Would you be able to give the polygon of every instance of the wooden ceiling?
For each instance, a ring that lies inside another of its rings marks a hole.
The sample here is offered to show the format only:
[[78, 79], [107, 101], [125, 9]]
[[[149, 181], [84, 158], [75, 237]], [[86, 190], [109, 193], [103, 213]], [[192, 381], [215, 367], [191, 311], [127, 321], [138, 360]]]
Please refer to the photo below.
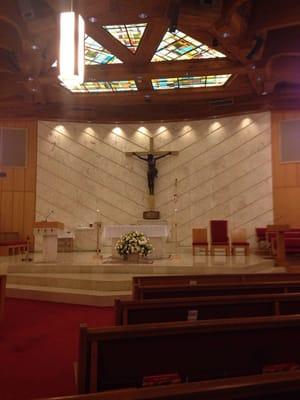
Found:
[[[120, 64], [90, 65], [86, 67], [86, 80], [135, 80], [138, 88], [135, 92], [88, 94], [74, 94], [61, 86], [57, 77], [57, 70], [51, 67], [58, 55], [58, 15], [61, 11], [69, 9], [71, 0], [11, 0], [0, 2], [0, 118], [31, 118], [102, 122], [149, 121], [195, 119], [266, 110], [300, 108], [300, 0], [100, 0], [78, 0], [81, 14], [85, 18], [87, 34], [124, 62]], [[172, 61], [150, 63], [151, 59], [170, 25], [175, 25], [180, 31], [225, 54], [227, 58]], [[223, 87], [164, 90], [153, 91], [150, 79], [168, 77], [213, 75], [215, 74], [232, 74], [230, 81]], [[135, 54], [102, 29], [99, 25], [133, 24], [147, 23], [147, 29]], [[96, 17], [98, 24], [90, 22], [91, 17]], [[140, 18], [141, 13], [147, 14], [145, 19]]]

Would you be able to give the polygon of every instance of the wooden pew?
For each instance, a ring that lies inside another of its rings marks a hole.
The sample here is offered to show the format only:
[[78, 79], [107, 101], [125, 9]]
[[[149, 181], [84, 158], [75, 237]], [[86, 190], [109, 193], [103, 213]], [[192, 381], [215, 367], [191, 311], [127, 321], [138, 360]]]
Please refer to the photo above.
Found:
[[0, 232], [0, 256], [6, 256], [13, 255], [26, 252], [28, 248], [28, 244], [26, 240], [21, 240], [18, 232]]
[[265, 294], [226, 296], [217, 296], [190, 298], [160, 299], [141, 301], [125, 301], [118, 299], [115, 300], [115, 321], [116, 325], [122, 325], [163, 322], [197, 320], [203, 320], [223, 318], [232, 318], [262, 316], [285, 315], [300, 314], [300, 293], [282, 293], [278, 294]]
[[156, 286], [144, 286], [139, 289], [140, 300], [175, 298], [195, 297], [214, 296], [242, 295], [249, 294], [260, 294], [283, 293], [300, 292], [300, 281], [285, 281], [279, 282], [248, 282], [233, 283], [229, 282], [211, 283], [206, 283], [195, 285], [168, 285], [164, 286], [160, 285]]
[[0, 320], [1, 322], [4, 318], [4, 310], [5, 302], [6, 284], [6, 275], [2, 274], [0, 276]]
[[63, 397], [56, 397], [47, 400], [233, 400], [231, 399], [240, 400], [298, 400], [300, 393], [300, 371], [293, 371], [291, 372], [282, 372], [234, 378], [222, 379], [207, 381], [167, 385], [156, 387], [133, 389], [128, 389], [109, 391], [102, 393], [96, 393]]
[[137, 276], [132, 278], [132, 285], [133, 299], [137, 300], [141, 298], [140, 292], [140, 288], [147, 286], [187, 285], [193, 286], [205, 283], [214, 283], [225, 282], [229, 283], [252, 282], [264, 282], [291, 281], [293, 280], [300, 281], [300, 273], [260, 273], [256, 274], [219, 274], [185, 275], [169, 275], [147, 276]]
[[79, 376], [79, 393], [86, 393], [133, 387], [142, 387], [145, 377], [169, 374], [178, 374], [183, 382], [188, 382], [237, 376], [256, 375], [266, 371], [270, 366], [286, 363], [298, 367], [300, 363], [300, 349], [298, 345], [300, 334], [300, 316], [282, 316], [276, 317], [241, 318], [237, 319], [164, 323], [112, 327], [99, 329], [92, 328], [82, 325], [80, 329]]

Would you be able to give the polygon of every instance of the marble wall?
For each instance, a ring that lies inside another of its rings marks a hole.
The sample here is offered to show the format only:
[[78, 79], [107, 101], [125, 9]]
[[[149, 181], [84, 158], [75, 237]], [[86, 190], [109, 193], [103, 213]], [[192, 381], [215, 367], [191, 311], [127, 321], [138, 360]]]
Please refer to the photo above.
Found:
[[[172, 155], [157, 161], [159, 175], [156, 181], [156, 207], [161, 213], [161, 218], [167, 220], [173, 227], [170, 245], [174, 244], [176, 222], [179, 243], [182, 248], [191, 246], [191, 227], [206, 227], [211, 219], [228, 219], [230, 229], [245, 227], [249, 238], [253, 243], [255, 226], [262, 226], [273, 221], [270, 113], [260, 113], [251, 115], [199, 121], [187, 121], [172, 123], [111, 125], [106, 124], [59, 123], [40, 120], [38, 128], [38, 157], [37, 182], [36, 218], [41, 219], [51, 210], [55, 211], [50, 219], [63, 221], [69, 231], [87, 225], [98, 219], [96, 210], [100, 210], [101, 219], [104, 224], [131, 224], [140, 219], [148, 204], [147, 173], [146, 163], [124, 153], [134, 151], [148, 151], [150, 143], [150, 137], [154, 137], [154, 146], [157, 151], [179, 151], [178, 155]], [[87, 240], [94, 247], [95, 236], [87, 231]], [[177, 203], [173, 202], [176, 193]]]

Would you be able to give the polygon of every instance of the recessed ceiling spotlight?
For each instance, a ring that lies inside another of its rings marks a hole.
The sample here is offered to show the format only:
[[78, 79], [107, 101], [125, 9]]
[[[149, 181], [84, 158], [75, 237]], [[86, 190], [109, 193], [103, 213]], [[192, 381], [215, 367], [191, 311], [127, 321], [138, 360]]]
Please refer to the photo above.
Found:
[[89, 17], [88, 20], [92, 23], [96, 23], [97, 22], [97, 18], [93, 16]]
[[28, 76], [28, 81], [33, 81], [34, 79], [34, 78], [30, 76], [29, 78]]
[[251, 64], [251, 69], [255, 70], [256, 69], [256, 65], [255, 64]]
[[256, 80], [258, 81], [262, 81], [262, 77], [261, 76], [257, 76]]
[[226, 31], [222, 33], [222, 37], [225, 38], [231, 37], [230, 36], [230, 32]]
[[268, 92], [267, 91], [263, 91], [261, 94], [264, 96], [268, 94]]
[[146, 19], [148, 16], [149, 15], [144, 12], [142, 12], [138, 15], [140, 19]]
[[33, 49], [31, 50], [37, 50], [39, 48], [36, 44], [32, 44], [31, 48]]
[[32, 92], [37, 92], [37, 88], [32, 88], [32, 90], [31, 88]]

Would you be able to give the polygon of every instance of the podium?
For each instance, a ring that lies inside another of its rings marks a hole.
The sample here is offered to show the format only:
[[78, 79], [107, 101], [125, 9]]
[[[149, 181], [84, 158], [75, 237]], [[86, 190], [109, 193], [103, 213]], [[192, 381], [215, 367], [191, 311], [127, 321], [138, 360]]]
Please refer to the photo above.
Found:
[[44, 262], [55, 262], [57, 259], [57, 250], [58, 236], [64, 228], [64, 224], [60, 222], [56, 221], [38, 221], [33, 224], [34, 230], [34, 235], [41, 235], [43, 239], [42, 249], [43, 259]]

